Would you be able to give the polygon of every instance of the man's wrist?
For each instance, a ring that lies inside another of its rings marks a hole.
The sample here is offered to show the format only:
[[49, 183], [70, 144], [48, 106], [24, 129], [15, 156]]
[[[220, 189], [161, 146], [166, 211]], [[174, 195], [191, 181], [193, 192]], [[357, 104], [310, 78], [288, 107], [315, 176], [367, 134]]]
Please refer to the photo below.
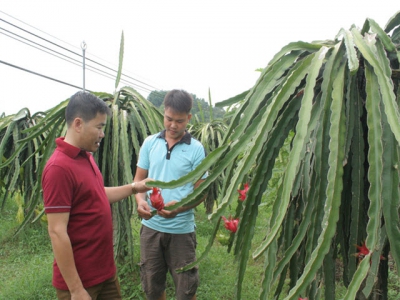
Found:
[[132, 182], [134, 183], [131, 183], [132, 192], [133, 194], [137, 194], [138, 192], [138, 190], [136, 188], [136, 182]]
[[144, 203], [142, 202], [147, 203], [147, 201], [141, 197], [141, 194], [140, 196], [136, 197], [136, 202], [138, 207], [139, 206], [143, 204]]
[[174, 210], [176, 214], [182, 213], [183, 212], [187, 210], [183, 207], [180, 207]]

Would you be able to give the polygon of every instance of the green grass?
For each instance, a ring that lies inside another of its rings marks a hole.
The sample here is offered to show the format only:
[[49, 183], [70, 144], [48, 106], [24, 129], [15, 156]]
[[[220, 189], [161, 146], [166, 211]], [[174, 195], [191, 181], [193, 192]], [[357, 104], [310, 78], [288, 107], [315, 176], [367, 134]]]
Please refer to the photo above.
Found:
[[[197, 299], [218, 299], [225, 300], [234, 299], [234, 289], [237, 270], [237, 265], [234, 260], [233, 254], [227, 252], [227, 246], [222, 244], [216, 239], [213, 246], [207, 256], [199, 265], [200, 285], [197, 291]], [[247, 271], [243, 284], [243, 290], [242, 294], [247, 296], [242, 299], [258, 299], [259, 290], [262, 277], [263, 261], [255, 262], [250, 258]], [[140, 288], [139, 268], [137, 265], [133, 271], [124, 269], [124, 267], [118, 266], [124, 295], [129, 299], [146, 299]], [[202, 205], [197, 208], [196, 217], [196, 233], [198, 245], [197, 248], [197, 256], [199, 257], [207, 245], [214, 226], [208, 219], [203, 206]], [[132, 224], [135, 243], [135, 261], [138, 262], [140, 256], [139, 247], [139, 237], [140, 221], [134, 216]], [[168, 276], [167, 287], [167, 299], [170, 300], [174, 299], [174, 289], [172, 279]], [[230, 233], [225, 229], [221, 222], [219, 234], [227, 239]]]
[[0, 299], [31, 299], [29, 300], [55, 299], [55, 293], [51, 283], [51, 271], [53, 258], [49, 239], [46, 226], [40, 223], [32, 224], [18, 235], [14, 237], [15, 229], [19, 227], [16, 218], [17, 206], [12, 201], [8, 201], [4, 209], [0, 215]]
[[[9, 200], [0, 216], [0, 284], [0, 299], [38, 299], [42, 300], [49, 299], [55, 299], [55, 292], [51, 284], [53, 255], [47, 231], [46, 223], [38, 223], [30, 225], [14, 238], [13, 234], [18, 226], [16, 219], [17, 205]], [[198, 299], [233, 299], [236, 271], [237, 267], [232, 254], [227, 253], [227, 246], [222, 245], [216, 240], [208, 255], [200, 265], [200, 286], [197, 293]], [[139, 273], [139, 266], [135, 266], [134, 270], [127, 270], [122, 263], [118, 268], [124, 299], [145, 299], [141, 289]], [[250, 261], [248, 268], [248, 273], [243, 283], [243, 293], [247, 299], [257, 299], [258, 295], [263, 263]], [[203, 207], [199, 207], [196, 216], [198, 248], [198, 256], [203, 251], [207, 244], [213, 227], [206, 215]], [[135, 262], [139, 262], [139, 235], [140, 221], [134, 216], [132, 220], [132, 228], [135, 240]], [[174, 290], [172, 281], [169, 277], [167, 284], [167, 299], [173, 299]], [[225, 230], [221, 224], [220, 234], [228, 236], [229, 232]]]
[[[13, 233], [18, 226], [16, 219], [17, 205], [9, 200], [4, 209], [0, 214], [0, 299], [17, 300], [45, 300], [56, 299], [55, 292], [51, 284], [53, 256], [45, 222], [28, 225], [19, 235], [14, 237]], [[199, 265], [200, 279], [200, 286], [197, 292], [197, 299], [217, 300], [225, 300], [234, 299], [234, 289], [237, 271], [237, 266], [232, 253], [227, 253], [227, 246], [223, 244], [230, 233], [221, 225], [217, 236], [224, 236], [216, 239], [208, 255]], [[124, 299], [144, 300], [145, 297], [141, 289], [138, 265], [135, 265], [133, 270], [129, 269], [123, 264], [118, 264], [118, 270]], [[242, 299], [249, 300], [258, 298], [263, 273], [264, 263], [262, 259], [254, 262], [250, 257], [247, 267], [242, 290]], [[196, 215], [198, 250], [198, 257], [202, 253], [207, 245], [213, 227], [205, 213], [204, 207], [200, 206], [197, 210]], [[269, 216], [269, 209], [263, 207], [257, 220], [255, 242], [252, 249], [256, 247], [264, 237], [266, 224]], [[391, 266], [389, 277], [389, 300], [397, 300], [400, 292], [400, 282], [394, 266]], [[137, 217], [133, 215], [132, 226], [135, 241], [134, 250], [134, 261], [139, 263], [139, 236], [140, 222]], [[174, 290], [172, 280], [168, 277], [167, 288], [167, 300], [174, 300]], [[338, 300], [346, 290], [339, 282], [336, 287]], [[230, 211], [234, 213], [233, 207]]]

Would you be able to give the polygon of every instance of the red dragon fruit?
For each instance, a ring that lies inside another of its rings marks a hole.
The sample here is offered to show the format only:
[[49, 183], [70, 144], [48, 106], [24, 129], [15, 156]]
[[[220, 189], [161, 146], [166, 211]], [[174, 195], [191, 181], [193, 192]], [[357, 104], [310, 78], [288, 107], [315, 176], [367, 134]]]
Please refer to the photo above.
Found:
[[155, 209], [159, 211], [163, 209], [164, 207], [164, 200], [161, 194], [161, 190], [159, 188], [153, 187], [152, 190], [152, 192], [150, 196], [150, 200], [152, 205]]

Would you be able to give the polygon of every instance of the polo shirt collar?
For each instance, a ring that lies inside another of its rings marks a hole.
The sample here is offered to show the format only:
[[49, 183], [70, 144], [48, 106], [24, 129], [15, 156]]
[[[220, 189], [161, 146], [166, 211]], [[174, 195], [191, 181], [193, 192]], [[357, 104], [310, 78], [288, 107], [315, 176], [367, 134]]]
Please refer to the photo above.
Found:
[[65, 139], [65, 137], [60, 137], [56, 139], [56, 141], [57, 149], [72, 158], [76, 158], [78, 155], [82, 153], [82, 154], [86, 155], [86, 151], [76, 147], [64, 141]]
[[[191, 144], [191, 137], [192, 137], [190, 133], [186, 130], [184, 135], [183, 135], [181, 139], [178, 143], [185, 143], [189, 145]], [[160, 138], [165, 139], [166, 130], [161, 131], [157, 138]]]

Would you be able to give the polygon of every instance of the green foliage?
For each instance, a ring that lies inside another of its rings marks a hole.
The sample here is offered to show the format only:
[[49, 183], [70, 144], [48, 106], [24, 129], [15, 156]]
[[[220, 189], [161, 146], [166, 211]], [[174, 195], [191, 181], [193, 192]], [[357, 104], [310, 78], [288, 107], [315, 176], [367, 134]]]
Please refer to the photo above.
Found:
[[[94, 156], [97, 160], [104, 178], [105, 186], [116, 186], [132, 182], [135, 174], [137, 160], [139, 155], [140, 147], [144, 140], [149, 134], [153, 134], [160, 131], [162, 127], [162, 116], [158, 110], [149, 102], [133, 89], [128, 87], [124, 87], [112, 97], [103, 96], [104, 101], [111, 103], [112, 117], [106, 126], [105, 135], [101, 148], [96, 152]], [[130, 217], [135, 211], [136, 207], [136, 203], [132, 196], [125, 201], [119, 201], [112, 206], [112, 210], [115, 232], [114, 237], [115, 253], [117, 260], [123, 262], [129, 267], [133, 267], [134, 263], [133, 258], [133, 237], [130, 231]]]
[[2, 162], [0, 165], [0, 183], [5, 189], [0, 191], [0, 202], [3, 208], [7, 197], [16, 193], [25, 194], [23, 203], [25, 218], [22, 227], [30, 220], [36, 217], [35, 210], [40, 204], [40, 180], [43, 168], [55, 144], [54, 140], [56, 136], [61, 136], [65, 130], [63, 122], [63, 111], [66, 101], [64, 101], [46, 113], [40, 112], [32, 116], [28, 109], [23, 109], [15, 115], [8, 116], [0, 120], [0, 157], [2, 157]]
[[[45, 300], [55, 299], [55, 291], [51, 284], [52, 262], [53, 258], [50, 243], [45, 224], [32, 224], [28, 226], [17, 236], [13, 238], [13, 233], [18, 227], [15, 215], [18, 208], [13, 200], [7, 202], [0, 220], [0, 279], [3, 284], [0, 290], [0, 299], [30, 299]], [[216, 241], [210, 253], [200, 265], [200, 277], [201, 283], [197, 293], [198, 299], [232, 299], [234, 295], [235, 272], [236, 264], [232, 255], [227, 253], [227, 247]], [[144, 300], [145, 297], [141, 289], [139, 274], [139, 268], [136, 264], [133, 269], [123, 264], [118, 264], [118, 272], [124, 299], [131, 299]], [[243, 284], [243, 299], [258, 299], [258, 292], [261, 282], [261, 274], [264, 267], [261, 261], [254, 261], [249, 258], [249, 264]], [[198, 251], [199, 255], [207, 245], [209, 236], [213, 230], [213, 225], [208, 219], [204, 209], [200, 206], [196, 213]], [[400, 291], [399, 280], [393, 260], [389, 259], [389, 300], [397, 300]], [[271, 208], [261, 210], [256, 225], [256, 233], [254, 239], [254, 247], [264, 238], [263, 231], [270, 217]], [[135, 261], [139, 261], [139, 236], [140, 222], [135, 215], [132, 221], [132, 231], [135, 242]], [[168, 278], [167, 291], [168, 299], [173, 299], [174, 290], [172, 280]], [[346, 289], [338, 282], [337, 299], [343, 298]], [[229, 232], [221, 224], [218, 233], [229, 236]], [[268, 299], [273, 299], [272, 293]]]
[[[263, 71], [255, 86], [246, 93], [227, 100], [226, 104], [233, 105], [235, 100], [240, 100], [221, 145], [215, 151], [218, 155], [208, 156], [196, 170], [181, 179], [169, 183], [155, 182], [157, 186], [165, 188], [181, 185], [199, 176], [212, 164], [211, 174], [203, 184], [177, 206], [195, 202], [219, 175], [225, 175], [216, 209], [209, 218], [218, 226], [220, 219], [237, 200], [237, 190], [247, 179], [251, 181], [246, 200], [238, 213], [240, 220], [238, 230], [231, 242], [238, 264], [235, 298], [241, 300], [243, 279], [247, 268], [258, 215], [265, 202], [263, 196], [270, 182], [279, 153], [290, 133], [294, 133], [285, 170], [277, 188], [277, 193], [272, 205], [272, 213], [269, 225], [264, 232], [265, 238], [253, 254], [254, 259], [267, 257], [260, 299], [266, 299], [274, 291], [277, 298], [284, 293], [287, 300], [297, 299], [301, 296], [311, 299], [336, 299], [335, 285], [336, 259], [343, 259], [341, 274], [346, 290], [345, 299], [368, 299], [378, 288], [385, 298], [387, 291], [387, 260], [380, 260], [380, 255], [387, 256], [388, 248], [398, 267], [400, 260], [399, 213], [399, 177], [398, 164], [400, 136], [399, 79], [395, 74], [399, 66], [399, 45], [394, 43], [388, 33], [392, 28], [396, 36], [400, 27], [399, 12], [389, 22], [390, 26], [383, 30], [372, 19], [367, 19], [362, 29], [340, 30], [336, 39], [310, 43], [300, 42], [290, 43], [277, 53]], [[354, 253], [364, 240], [370, 252], [357, 262]], [[282, 289], [290, 278], [288, 293]]]
[[[26, 108], [19, 113], [0, 120], [0, 154], [3, 159], [0, 169], [1, 184], [5, 189], [0, 190], [0, 202], [4, 207], [6, 200], [9, 196], [21, 194], [25, 195], [23, 203], [24, 217], [20, 230], [30, 222], [40, 218], [44, 215], [41, 187], [41, 175], [45, 164], [55, 148], [55, 138], [65, 134], [66, 126], [64, 118], [65, 111], [69, 98], [48, 111], [31, 116]], [[94, 93], [109, 104], [113, 115], [107, 124], [105, 131], [105, 137], [99, 150], [94, 155], [103, 175], [106, 186], [114, 186], [129, 183], [133, 180], [141, 143], [150, 134], [158, 132], [162, 129], [162, 115], [154, 106], [133, 89], [129, 87], [123, 87], [114, 96], [104, 93]], [[126, 256], [132, 258], [133, 248], [132, 234], [125, 228], [130, 228], [130, 217], [136, 206], [132, 196], [126, 201], [119, 202], [112, 206], [114, 226], [116, 230], [115, 241], [115, 252], [118, 259]], [[133, 265], [132, 259], [128, 264]]]
[[116, 90], [119, 84], [121, 77], [123, 63], [124, 45], [124, 35], [123, 30], [121, 36], [120, 48], [119, 59], [119, 63], [118, 70], [115, 82], [115, 90]]
[[[29, 299], [46, 300], [55, 299], [55, 289], [51, 286], [52, 262], [53, 258], [46, 226], [38, 223], [26, 226], [17, 237], [13, 237], [13, 232], [19, 227], [15, 219], [15, 215], [18, 208], [13, 200], [7, 202], [1, 218], [0, 227], [0, 279], [3, 284], [0, 290], [0, 299]], [[206, 264], [200, 265], [200, 278], [201, 282], [197, 295], [198, 299], [232, 299], [234, 291], [233, 287], [235, 279], [235, 263], [232, 256], [226, 253], [226, 247], [217, 243], [206, 260]], [[124, 299], [144, 300], [145, 297], [141, 287], [139, 273], [139, 267], [136, 263], [133, 269], [122, 263], [118, 263], [118, 273]], [[208, 219], [204, 209], [200, 206], [196, 214], [198, 253], [202, 252], [213, 229], [213, 225]], [[262, 270], [262, 264], [249, 261], [250, 266], [244, 285], [244, 291], [249, 299], [257, 299], [258, 290], [255, 286], [260, 279], [259, 275]], [[139, 262], [139, 237], [140, 221], [134, 215], [131, 221], [134, 240], [134, 261]], [[172, 280], [169, 276], [167, 284], [167, 291], [168, 299], [173, 299], [174, 291]], [[268, 212], [265, 210], [265, 217], [259, 225], [261, 229], [267, 220]], [[225, 229], [221, 226], [220, 231], [226, 233]]]
[[[188, 127], [188, 131], [193, 135], [193, 137], [200, 141], [205, 148], [207, 154], [211, 153], [221, 145], [223, 141], [223, 138], [227, 129], [227, 125], [224, 120], [220, 119], [212, 119], [208, 122], [205, 121], [203, 108], [201, 106], [200, 109], [201, 122], [197, 115], [194, 115], [191, 123]], [[207, 190], [207, 195], [204, 204], [206, 208], [206, 213], [211, 213], [220, 191], [224, 177], [224, 174], [222, 174], [213, 181]], [[211, 117], [213, 117], [211, 106], [211, 97], [209, 100], [209, 105]], [[214, 167], [210, 166], [210, 170]]]
[[[181, 202], [166, 209], [197, 203], [209, 190], [217, 190], [217, 199], [209, 218], [208, 244], [203, 245], [197, 263], [211, 264], [209, 254], [214, 254], [216, 237], [221, 231], [221, 217], [235, 210], [240, 220], [237, 232], [228, 238], [228, 253], [235, 257], [235, 283], [225, 283], [235, 288], [235, 293], [223, 297], [241, 299], [249, 296], [245, 279], [252, 266], [264, 258], [259, 299], [269, 299], [273, 294], [276, 299], [294, 300], [301, 296], [310, 299], [369, 299], [378, 289], [383, 298], [389, 296], [387, 277], [400, 265], [399, 194], [400, 95], [399, 54], [400, 11], [390, 19], [386, 28], [382, 29], [372, 19], [367, 19], [361, 30], [353, 26], [348, 30], [341, 29], [334, 40], [291, 43], [282, 48], [262, 71], [259, 79], [252, 89], [223, 102], [231, 107], [228, 127], [215, 116], [207, 123], [207, 107], [197, 100], [198, 115], [191, 128], [211, 151], [197, 169], [177, 181], [152, 183], [162, 188], [170, 188], [198, 180], [207, 170], [210, 174], [204, 182]], [[0, 193], [3, 207], [10, 194], [24, 194], [25, 223], [42, 215], [35, 213], [40, 199], [40, 176], [44, 163], [54, 148], [54, 137], [64, 132], [65, 128], [62, 118], [67, 100], [50, 111], [31, 118], [25, 109], [16, 115], [0, 119], [0, 171], [1, 185], [6, 188]], [[114, 95], [99, 94], [112, 108], [113, 116], [106, 129], [104, 144], [96, 156], [107, 185], [123, 184], [132, 179], [140, 144], [147, 135], [159, 131], [162, 126], [162, 115], [158, 109], [130, 88], [123, 88]], [[116, 252], [119, 258], [128, 258], [128, 265], [133, 266], [134, 238], [128, 229], [134, 207], [130, 199], [113, 206], [113, 216], [116, 223]], [[246, 182], [251, 183], [246, 200], [239, 203], [237, 191]], [[369, 252], [358, 259], [353, 255], [364, 240]], [[341, 277], [344, 291], [337, 292], [337, 277]], [[275, 188], [271, 198], [265, 196], [271, 186]], [[265, 208], [273, 212], [265, 218]], [[260, 220], [269, 221], [259, 228]], [[284, 152], [288, 160], [279, 160]], [[395, 268], [389, 268], [389, 261], [395, 263]]]

